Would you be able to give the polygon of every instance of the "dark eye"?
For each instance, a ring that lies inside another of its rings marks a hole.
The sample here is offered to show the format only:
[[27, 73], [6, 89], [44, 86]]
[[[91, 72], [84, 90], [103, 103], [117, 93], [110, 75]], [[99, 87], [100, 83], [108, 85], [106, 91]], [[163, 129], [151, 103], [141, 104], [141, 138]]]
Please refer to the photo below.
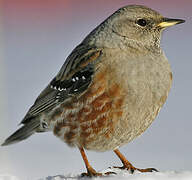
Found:
[[143, 27], [147, 25], [147, 21], [144, 19], [138, 19], [136, 23], [141, 26]]

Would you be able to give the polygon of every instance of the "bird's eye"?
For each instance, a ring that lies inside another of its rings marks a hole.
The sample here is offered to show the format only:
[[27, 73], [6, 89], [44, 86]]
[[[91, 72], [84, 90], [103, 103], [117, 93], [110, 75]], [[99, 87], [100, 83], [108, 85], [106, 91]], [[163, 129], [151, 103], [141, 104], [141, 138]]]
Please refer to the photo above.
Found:
[[147, 25], [147, 21], [144, 19], [138, 19], [136, 23], [140, 26], [144, 27], [145, 26]]

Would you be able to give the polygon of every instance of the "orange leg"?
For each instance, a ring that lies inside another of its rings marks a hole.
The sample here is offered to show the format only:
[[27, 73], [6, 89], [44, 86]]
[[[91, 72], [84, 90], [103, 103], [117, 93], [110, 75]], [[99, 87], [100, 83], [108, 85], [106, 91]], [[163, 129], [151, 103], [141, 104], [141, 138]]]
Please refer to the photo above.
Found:
[[114, 167], [117, 168], [130, 170], [131, 174], [132, 173], [136, 170], [140, 171], [141, 172], [152, 172], [154, 171], [159, 172], [154, 168], [140, 169], [136, 168], [127, 160], [123, 154], [121, 154], [121, 152], [117, 149], [114, 150], [114, 151], [116, 154], [120, 159], [123, 164], [123, 166], [121, 167]]
[[86, 166], [87, 172], [88, 173], [82, 173], [82, 176], [91, 176], [89, 177], [96, 176], [102, 176], [102, 174], [101, 173], [97, 173], [92, 167], [89, 163], [89, 162], [85, 153], [84, 149], [83, 148], [79, 148], [80, 152]]
[[[79, 148], [81, 154], [85, 164], [86, 165], [87, 173], [82, 173], [82, 176], [87, 176], [91, 177], [96, 176], [102, 176], [103, 174], [102, 173], [98, 173], [93, 169], [88, 160], [84, 150], [83, 148]], [[112, 172], [106, 172], [105, 175], [113, 174], [117, 174], [116, 173]]]

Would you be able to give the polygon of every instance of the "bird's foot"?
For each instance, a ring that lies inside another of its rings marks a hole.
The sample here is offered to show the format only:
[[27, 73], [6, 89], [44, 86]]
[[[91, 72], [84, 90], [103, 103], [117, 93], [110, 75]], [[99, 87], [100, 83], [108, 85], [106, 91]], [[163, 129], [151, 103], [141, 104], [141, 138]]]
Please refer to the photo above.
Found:
[[96, 172], [93, 168], [89, 168], [88, 170], [87, 168], [87, 173], [82, 173], [81, 176], [84, 177], [97, 177], [106, 175], [115, 174], [117, 173], [113, 172], [109, 172], [111, 171], [104, 173], [100, 173]]
[[91, 174], [87, 172], [88, 173], [83, 173], [82, 172], [81, 177], [97, 177], [102, 176], [102, 173], [97, 173]]
[[102, 176], [102, 173], [99, 173], [95, 171], [96, 170], [91, 167], [90, 167], [88, 168], [87, 169], [87, 173], [82, 173], [81, 176], [84, 177], [93, 177]]
[[141, 172], [158, 172], [158, 170], [154, 168], [153, 168], [139, 169], [137, 168], [135, 169]]
[[150, 168], [142, 169], [136, 168], [130, 163], [126, 164], [125, 164], [121, 167], [114, 166], [114, 168], [122, 169], [126, 169], [132, 173], [134, 173], [135, 170], [136, 172], [136, 170], [143, 173], [146, 172], [158, 172], [158, 170], [154, 168]]

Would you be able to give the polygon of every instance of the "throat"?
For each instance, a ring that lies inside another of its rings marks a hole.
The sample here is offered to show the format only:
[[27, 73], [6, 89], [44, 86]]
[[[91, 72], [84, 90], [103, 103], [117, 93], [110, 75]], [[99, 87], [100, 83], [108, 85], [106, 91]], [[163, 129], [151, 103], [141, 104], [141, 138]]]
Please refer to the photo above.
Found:
[[117, 32], [113, 30], [113, 33], [122, 38], [119, 39], [121, 39], [121, 43], [119, 45], [120, 48], [123, 49], [126, 47], [126, 50], [128, 46], [129, 50], [131, 49], [135, 51], [137, 50], [141, 51], [152, 52], [158, 53], [158, 54], [162, 52], [160, 46], [160, 38], [157, 38], [155, 37], [150, 40], [146, 41], [141, 41], [134, 39], [130, 37], [128, 37]]

